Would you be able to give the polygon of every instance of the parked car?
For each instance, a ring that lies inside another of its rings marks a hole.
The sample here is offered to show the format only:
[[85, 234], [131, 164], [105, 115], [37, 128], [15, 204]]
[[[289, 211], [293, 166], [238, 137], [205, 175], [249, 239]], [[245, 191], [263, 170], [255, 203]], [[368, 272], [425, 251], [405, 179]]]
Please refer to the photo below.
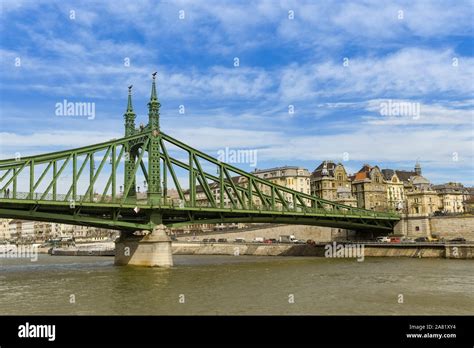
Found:
[[312, 245], [316, 245], [316, 242], [314, 240], [308, 239], [306, 242], [307, 244]]
[[245, 243], [245, 239], [243, 238], [236, 238], [235, 241], [235, 243]]
[[204, 243], [210, 242], [209, 241], [209, 239], [206, 238], [201, 241]]
[[426, 237], [419, 237], [415, 239], [415, 242], [428, 242], [428, 238]]
[[456, 237], [458, 238], [451, 239], [450, 242], [457, 243], [462, 243], [466, 242], [466, 239], [461, 237]]
[[266, 240], [262, 237], [256, 237], [254, 240], [254, 242], [258, 243], [262, 243]]
[[297, 240], [294, 235], [280, 235], [279, 240], [280, 243], [295, 243]]
[[402, 237], [401, 242], [406, 243], [413, 243], [416, 241], [411, 238], [403, 237]]
[[264, 243], [268, 244], [272, 244], [272, 241], [270, 239], [266, 239], [265, 238]]
[[273, 238], [269, 239], [272, 243], [278, 243], [278, 240]]
[[435, 235], [430, 235], [432, 236], [428, 236], [428, 241], [431, 242], [439, 242], [440, 240], [439, 236]]
[[390, 237], [390, 243], [400, 243], [401, 241], [401, 237]]
[[376, 240], [377, 242], [388, 243], [391, 241], [390, 238], [391, 237], [383, 236], [379, 236], [381, 237], [377, 237]]
[[219, 238], [217, 241], [217, 242], [222, 243], [226, 243], [227, 241], [227, 239], [225, 238]]
[[209, 241], [211, 243], [215, 243], [216, 241], [216, 239], [214, 238], [210, 238]]

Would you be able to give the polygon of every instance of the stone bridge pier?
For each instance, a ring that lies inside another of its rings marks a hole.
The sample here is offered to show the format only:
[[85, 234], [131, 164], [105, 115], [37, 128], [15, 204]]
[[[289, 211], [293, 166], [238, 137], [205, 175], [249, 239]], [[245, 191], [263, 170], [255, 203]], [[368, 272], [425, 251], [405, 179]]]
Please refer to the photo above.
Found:
[[167, 233], [168, 230], [166, 226], [162, 225], [156, 225], [152, 232], [144, 231], [147, 234], [138, 236], [134, 235], [127, 235], [126, 233], [122, 232], [120, 237], [116, 243], [115, 265], [129, 265], [153, 267], [173, 267], [171, 240]]

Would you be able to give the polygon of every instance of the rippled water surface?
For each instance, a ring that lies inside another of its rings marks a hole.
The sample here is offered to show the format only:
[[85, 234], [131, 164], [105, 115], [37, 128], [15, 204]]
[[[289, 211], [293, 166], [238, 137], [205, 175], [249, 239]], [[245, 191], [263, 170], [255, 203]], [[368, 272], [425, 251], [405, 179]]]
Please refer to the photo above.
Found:
[[[120, 267], [114, 266], [112, 257], [71, 257], [40, 255], [38, 261], [32, 262], [27, 259], [0, 259], [0, 302], [1, 314], [97, 314], [101, 315], [172, 314], [393, 314], [474, 314], [474, 262], [469, 260], [391, 258], [366, 258], [363, 263], [351, 259], [330, 259], [310, 257], [199, 256], [174, 256], [175, 267], [169, 269], [145, 268], [128, 266]], [[403, 303], [399, 303], [399, 295], [403, 295]], [[74, 297], [76, 303], [70, 303]]]

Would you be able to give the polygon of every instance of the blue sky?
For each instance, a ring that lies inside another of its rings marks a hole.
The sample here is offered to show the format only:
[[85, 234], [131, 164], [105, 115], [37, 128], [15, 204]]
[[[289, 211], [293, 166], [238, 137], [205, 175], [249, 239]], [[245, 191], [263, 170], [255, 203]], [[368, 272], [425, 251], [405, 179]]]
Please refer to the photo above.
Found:
[[[258, 168], [297, 164], [312, 171], [323, 159], [341, 161], [349, 172], [356, 172], [365, 163], [385, 168], [411, 170], [418, 158], [426, 177], [435, 183], [455, 181], [474, 186], [474, 114], [473, 1], [396, 1], [332, 1], [175, 1], [15, 1], [1, 2], [0, 53], [0, 158], [12, 158], [17, 152], [27, 155], [77, 147], [122, 136], [128, 84], [134, 84], [134, 106], [140, 122], [146, 123], [146, 104], [150, 94], [151, 72], [158, 71], [158, 92], [161, 105], [161, 124], [164, 132], [214, 156], [223, 148], [258, 150]], [[96, 118], [55, 116], [55, 104], [64, 100], [75, 102], [95, 102]], [[389, 116], [380, 114], [381, 105], [389, 100], [396, 103], [418, 103], [420, 113], [416, 115]], [[237, 165], [246, 170], [254, 170], [248, 163]], [[179, 105], [185, 105], [185, 114], [179, 114]], [[289, 105], [293, 105], [295, 113], [289, 114]], [[240, 65], [234, 66], [236, 56]]]

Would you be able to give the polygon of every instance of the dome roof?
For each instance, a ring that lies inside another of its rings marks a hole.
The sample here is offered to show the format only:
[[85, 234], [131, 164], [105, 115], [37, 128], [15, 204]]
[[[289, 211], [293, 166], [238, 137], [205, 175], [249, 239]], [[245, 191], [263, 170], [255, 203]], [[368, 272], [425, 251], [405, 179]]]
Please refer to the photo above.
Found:
[[428, 184], [430, 184], [429, 180], [422, 176], [418, 175], [412, 178], [412, 181], [413, 185]]

